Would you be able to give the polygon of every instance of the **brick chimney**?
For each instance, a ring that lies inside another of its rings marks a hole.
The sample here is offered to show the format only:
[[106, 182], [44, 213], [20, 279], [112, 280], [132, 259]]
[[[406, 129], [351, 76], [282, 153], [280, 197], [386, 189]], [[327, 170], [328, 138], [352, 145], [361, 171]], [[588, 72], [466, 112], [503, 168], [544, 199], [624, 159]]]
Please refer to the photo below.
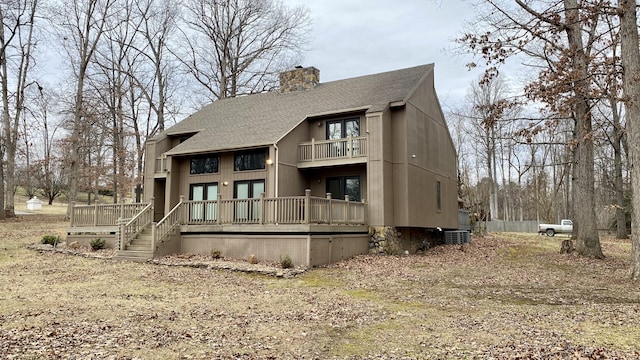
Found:
[[279, 74], [280, 86], [280, 92], [284, 93], [288, 92], [313, 89], [319, 82], [319, 70], [314, 67], [308, 67], [304, 68], [300, 66], [296, 66], [296, 68], [292, 70], [283, 72]]

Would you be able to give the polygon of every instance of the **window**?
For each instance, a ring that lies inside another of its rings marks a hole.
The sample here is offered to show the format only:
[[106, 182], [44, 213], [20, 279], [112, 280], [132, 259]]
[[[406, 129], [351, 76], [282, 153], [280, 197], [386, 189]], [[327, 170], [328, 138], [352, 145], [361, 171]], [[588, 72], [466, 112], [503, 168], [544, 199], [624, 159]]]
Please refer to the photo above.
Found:
[[266, 157], [266, 149], [261, 149], [259, 150], [248, 151], [240, 152], [236, 153], [234, 157], [234, 171], [243, 171], [252, 170], [265, 169]]
[[216, 204], [210, 201], [216, 201], [218, 196], [218, 183], [208, 183], [204, 184], [191, 184], [190, 189], [189, 198], [192, 202], [189, 207], [190, 221], [201, 221], [205, 220], [212, 221], [216, 221]]
[[436, 181], [436, 200], [437, 210], [439, 211], [442, 209], [441, 205], [441, 183], [440, 181]]
[[326, 183], [326, 192], [331, 193], [332, 199], [339, 199], [343, 200], [345, 197], [345, 195], [349, 195], [350, 201], [361, 201], [360, 176], [345, 176], [343, 177], [335, 177], [327, 178]]
[[344, 138], [351, 136], [355, 137], [360, 136], [359, 118], [350, 118], [348, 119], [343, 119], [339, 120], [327, 121], [327, 132], [326, 136], [327, 140], [332, 140]]
[[218, 170], [219, 164], [219, 158], [216, 156], [204, 156], [200, 157], [195, 157], [191, 159], [190, 164], [190, 174], [194, 175], [195, 174], [200, 174], [217, 173], [219, 169]]
[[258, 220], [260, 215], [259, 198], [261, 193], [265, 192], [265, 180], [247, 180], [245, 181], [236, 181], [234, 184], [234, 198], [240, 200], [246, 200], [244, 201], [235, 201], [235, 220], [241, 222], [254, 222]]

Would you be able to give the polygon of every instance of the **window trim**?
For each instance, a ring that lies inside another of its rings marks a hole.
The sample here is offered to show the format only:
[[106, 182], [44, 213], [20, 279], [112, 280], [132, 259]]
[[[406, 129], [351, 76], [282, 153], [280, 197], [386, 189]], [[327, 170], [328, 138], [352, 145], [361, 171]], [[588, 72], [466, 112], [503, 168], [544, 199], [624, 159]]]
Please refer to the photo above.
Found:
[[325, 139], [328, 140], [330, 139], [330, 135], [329, 128], [330, 124], [335, 123], [341, 123], [341, 129], [340, 140], [348, 137], [346, 133], [347, 129], [346, 128], [346, 122], [353, 120], [357, 121], [359, 136], [361, 135], [360, 127], [361, 128], [361, 116], [355, 116], [353, 117], [346, 117], [344, 118], [327, 120], [325, 126]]
[[[199, 175], [214, 174], [218, 174], [220, 171], [220, 157], [217, 155], [211, 154], [207, 154], [209, 155], [204, 155], [194, 156], [189, 159], [189, 163], [190, 167], [189, 175]], [[193, 162], [197, 160], [205, 160], [207, 159], [211, 159], [215, 160], [215, 164], [214, 171], [210, 172], [194, 172]]]
[[[234, 172], [257, 171], [261, 171], [266, 170], [266, 163], [268, 156], [268, 149], [264, 148], [259, 149], [254, 149], [250, 150], [238, 151], [234, 153], [234, 157], [233, 164]], [[262, 163], [258, 165], [259, 167], [247, 169], [240, 169], [238, 166], [238, 157], [245, 155], [263, 155]]]
[[339, 176], [327, 177], [325, 180], [325, 188], [327, 193], [329, 193], [329, 184], [330, 180], [340, 180], [341, 182], [340, 186], [342, 191], [345, 194], [341, 197], [341, 198], [332, 193], [332, 199], [340, 200], [344, 200], [344, 196], [345, 195], [348, 195], [346, 189], [347, 191], [347, 185], [346, 183], [348, 179], [358, 179], [358, 186], [359, 198], [355, 199], [350, 196], [350, 201], [360, 202], [362, 198], [362, 183], [360, 175], [346, 175], [344, 176]]

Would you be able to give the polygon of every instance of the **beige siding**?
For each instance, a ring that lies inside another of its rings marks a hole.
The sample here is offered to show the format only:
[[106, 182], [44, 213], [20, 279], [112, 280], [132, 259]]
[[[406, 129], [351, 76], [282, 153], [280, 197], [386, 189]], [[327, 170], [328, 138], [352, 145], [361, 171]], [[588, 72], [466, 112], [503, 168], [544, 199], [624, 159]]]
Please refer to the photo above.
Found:
[[368, 210], [368, 217], [370, 225], [376, 226], [381, 225], [390, 225], [393, 220], [394, 207], [393, 204], [393, 169], [392, 164], [393, 146], [391, 118], [389, 110], [381, 113], [367, 114], [367, 129], [368, 133], [369, 153], [367, 172], [367, 176], [369, 191], [369, 195], [367, 201], [369, 205]]
[[[265, 179], [265, 188], [267, 197], [273, 196], [274, 191], [272, 184], [273, 180], [269, 181], [269, 172], [273, 171], [274, 165], [266, 165], [266, 169], [262, 170], [240, 171], [234, 171], [234, 153], [224, 153], [219, 155], [219, 172], [214, 174], [204, 174], [190, 175], [190, 157], [180, 157], [176, 167], [177, 167], [182, 175], [180, 183], [177, 191], [187, 199], [189, 198], [190, 184], [213, 183], [218, 182], [218, 191], [223, 199], [233, 199], [234, 181]], [[178, 198], [172, 196], [172, 204], [177, 203]], [[227, 181], [227, 185], [223, 184]]]
[[309, 262], [309, 266], [317, 266], [331, 263], [350, 258], [356, 255], [365, 254], [368, 252], [369, 235], [365, 234], [351, 235], [341, 235], [312, 235], [310, 241]]
[[212, 250], [216, 249], [221, 251], [222, 256], [233, 258], [247, 259], [249, 255], [255, 255], [259, 261], [279, 262], [280, 258], [288, 255], [292, 260], [295, 266], [303, 265], [308, 266], [308, 245], [309, 235], [243, 235], [221, 234], [209, 234], [205, 235], [182, 235], [182, 241], [181, 252], [206, 255], [210, 255]]
[[278, 196], [299, 196], [304, 194], [304, 190], [309, 187], [308, 179], [297, 169], [298, 155], [298, 144], [302, 142], [308, 141], [309, 126], [309, 122], [303, 122], [283, 138], [278, 144]]
[[[430, 227], [457, 228], [457, 166], [455, 150], [433, 89], [433, 80], [431, 75], [419, 86], [402, 111], [398, 111], [393, 113], [394, 165], [394, 225], [406, 227]], [[437, 210], [436, 187], [437, 180], [441, 185], [441, 209]]]

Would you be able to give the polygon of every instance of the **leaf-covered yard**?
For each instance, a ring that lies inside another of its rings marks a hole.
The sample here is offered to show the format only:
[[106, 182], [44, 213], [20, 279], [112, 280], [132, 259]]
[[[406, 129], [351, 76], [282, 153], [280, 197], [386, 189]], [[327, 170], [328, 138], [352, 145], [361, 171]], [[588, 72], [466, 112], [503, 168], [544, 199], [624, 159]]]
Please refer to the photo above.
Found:
[[[290, 279], [217, 269], [221, 263], [234, 261], [197, 258], [197, 267], [124, 262], [29, 250], [25, 245], [39, 241], [43, 234], [64, 234], [66, 223], [47, 216], [27, 216], [0, 224], [0, 355], [9, 359], [404, 359], [541, 359], [634, 359], [640, 357], [640, 286], [627, 280], [630, 241], [603, 238], [604, 260], [593, 260], [558, 254], [560, 238], [518, 234], [498, 234], [473, 240], [465, 249], [457, 245], [434, 247], [424, 254], [400, 257], [362, 256], [324, 268], [311, 269]], [[167, 259], [167, 263], [179, 261], [188, 264], [190, 259]]]

